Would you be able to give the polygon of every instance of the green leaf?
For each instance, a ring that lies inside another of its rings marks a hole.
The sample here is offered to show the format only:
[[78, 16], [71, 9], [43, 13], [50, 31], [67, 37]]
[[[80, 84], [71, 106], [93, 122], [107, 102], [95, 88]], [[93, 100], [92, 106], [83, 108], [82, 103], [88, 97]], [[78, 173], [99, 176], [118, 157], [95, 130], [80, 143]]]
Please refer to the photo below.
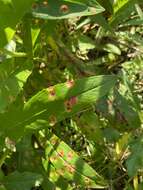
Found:
[[97, 114], [90, 111], [85, 112], [83, 115], [82, 115], [78, 121], [79, 125], [78, 126], [82, 132], [82, 133], [86, 135], [87, 139], [94, 141], [99, 142], [102, 140], [103, 136], [102, 132], [100, 128], [101, 125], [98, 117], [99, 116], [95, 115]]
[[105, 31], [107, 31], [114, 32], [112, 31], [113, 29], [109, 24], [106, 19], [102, 14], [101, 12], [101, 14], [97, 14], [94, 18], [92, 18], [93, 21], [97, 23], [105, 29]]
[[68, 81], [65, 83], [58, 84], [47, 89], [44, 89], [31, 98], [24, 106], [23, 108], [19, 107], [13, 107], [6, 113], [0, 115], [0, 125], [4, 136], [8, 136], [10, 138], [17, 139], [24, 135], [24, 130], [32, 129], [37, 129], [38, 123], [43, 123], [44, 120], [48, 122], [48, 126], [54, 126], [57, 122], [61, 121], [66, 118], [70, 117], [79, 112], [89, 107], [93, 104], [95, 104], [97, 100], [106, 95], [109, 91], [114, 85], [116, 81], [116, 76], [95, 76], [81, 79], [73, 81]]
[[[15, 163], [17, 170], [21, 172], [26, 171], [37, 173], [37, 172], [40, 173], [41, 171], [42, 166], [41, 162], [42, 150], [41, 152], [37, 150], [35, 151], [34, 147], [33, 147], [31, 142], [33, 139], [31, 133], [30, 133], [26, 135], [17, 143], [16, 148], [17, 155], [16, 153], [15, 158]], [[35, 165], [37, 165], [36, 169], [35, 166]]]
[[30, 59], [31, 57], [32, 59], [33, 53], [32, 40], [31, 25], [31, 18], [30, 18], [27, 16], [25, 16], [23, 20], [23, 44], [25, 51]]
[[[28, 11], [31, 6], [31, 5], [34, 0], [0, 0], [0, 34], [1, 39], [0, 42], [0, 48], [3, 48], [9, 41], [13, 36], [16, 25], [27, 11]], [[10, 34], [7, 33], [11, 32], [10, 33]]]
[[78, 47], [82, 54], [89, 52], [88, 51], [88, 50], [93, 49], [95, 48], [95, 44], [93, 40], [90, 38], [84, 35], [80, 35], [78, 39], [78, 43], [77, 41], [78, 45]]
[[13, 60], [9, 59], [0, 64], [0, 112], [1, 112], [5, 111], [5, 109], [8, 105], [14, 101], [21, 90], [22, 90], [23, 86], [31, 72], [30, 70], [31, 70], [29, 62], [28, 61], [28, 66], [26, 62], [20, 65], [19, 62], [13, 62]]
[[65, 19], [69, 18], [85, 16], [94, 15], [104, 11], [104, 10], [95, 0], [94, 2], [94, 6], [89, 6], [86, 4], [78, 4], [74, 2], [75, 3], [69, 2], [65, 2], [62, 0], [60, 1], [48, 0], [48, 4], [45, 8], [45, 6], [37, 6], [37, 8], [33, 10], [33, 16], [37, 18], [46, 19]]
[[[43, 160], [45, 159], [42, 160], [44, 168], [47, 172], [48, 181], [45, 177], [44, 185], [45, 183], [46, 187], [49, 183], [48, 179], [49, 180], [50, 180], [51, 183], [52, 181], [51, 188], [52, 190], [56, 188], [61, 189], [72, 190], [72, 188], [70, 184], [68, 182], [63, 176], [59, 175], [59, 174], [54, 167], [49, 161], [48, 159]], [[49, 190], [49, 187], [48, 188]]]
[[103, 180], [103, 178], [96, 173], [94, 169], [89, 166], [88, 164], [83, 161], [83, 159], [78, 156], [67, 144], [60, 140], [57, 136], [53, 135], [52, 136], [48, 142], [46, 150], [46, 156], [50, 161], [53, 165], [58, 173], [62, 176], [69, 181], [73, 181], [78, 184], [84, 187], [97, 188], [103, 188], [107, 187], [107, 183]]
[[44, 190], [48, 190], [46, 189], [51, 190], [55, 190], [56, 188], [55, 184], [50, 181], [49, 178], [45, 178], [42, 184], [42, 189]]
[[116, 100], [117, 106], [120, 111], [124, 116], [128, 123], [131, 128], [136, 128], [140, 127], [141, 122], [140, 119], [139, 115], [136, 109], [136, 108], [133, 107], [133, 105], [131, 105], [130, 101], [129, 101], [119, 93], [116, 93], [117, 97], [116, 95]]
[[121, 51], [119, 47], [116, 45], [109, 43], [107, 44], [102, 48], [105, 50], [105, 51], [116, 54], [117, 55], [121, 55]]
[[18, 171], [15, 171], [4, 178], [3, 183], [7, 190], [29, 190], [33, 187], [38, 186], [41, 184], [43, 179], [41, 175], [36, 173], [28, 172], [19, 173]]
[[140, 139], [138, 139], [134, 141], [130, 144], [131, 153], [128, 158], [126, 162], [126, 163], [128, 174], [131, 178], [132, 177], [136, 175], [138, 171], [138, 170], [143, 168], [143, 141], [141, 137]]
[[135, 128], [136, 128], [140, 127], [141, 123], [140, 114], [140, 106], [138, 97], [133, 93], [133, 87], [130, 82], [130, 80], [127, 74], [127, 71], [123, 70], [122, 71], [122, 79], [121, 77], [122, 82], [119, 89], [115, 91], [115, 102], [119, 111], [120, 111], [125, 118], [125, 119], [128, 123], [130, 127]]
[[131, 14], [135, 9], [134, 5], [139, 1], [137, 0], [120, 0], [116, 2], [118, 3], [114, 5], [114, 15], [113, 13], [112, 17], [110, 21], [110, 25], [113, 27], [115, 27], [119, 24], [123, 23], [123, 21], [125, 21]]
[[97, 0], [106, 10], [107, 11], [110, 13], [113, 13], [113, 9], [112, 5], [111, 0]]

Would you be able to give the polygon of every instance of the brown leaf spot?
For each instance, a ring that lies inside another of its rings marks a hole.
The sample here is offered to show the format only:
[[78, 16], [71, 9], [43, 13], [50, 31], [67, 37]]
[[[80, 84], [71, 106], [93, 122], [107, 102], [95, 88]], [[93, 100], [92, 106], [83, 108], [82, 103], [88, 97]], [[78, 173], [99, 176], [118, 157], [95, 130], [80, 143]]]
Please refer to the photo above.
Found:
[[49, 92], [51, 96], [55, 96], [55, 92], [54, 87], [50, 86], [52, 87], [49, 87]]
[[68, 5], [63, 4], [63, 5], [60, 6], [60, 10], [62, 13], [66, 13], [69, 12], [69, 8]]
[[56, 92], [55, 91], [54, 87], [52, 86], [47, 89], [47, 90], [49, 94], [49, 98], [53, 100], [55, 99]]
[[69, 112], [73, 109], [72, 108], [77, 102], [78, 101], [77, 97], [71, 97], [70, 99], [64, 102], [65, 106], [67, 112]]
[[68, 80], [66, 83], [66, 85], [68, 88], [72, 88], [74, 85], [75, 84], [74, 80]]
[[54, 126], [57, 122], [57, 118], [53, 115], [52, 114], [49, 118], [49, 124], [50, 126]]
[[65, 107], [67, 112], [71, 112], [72, 110], [71, 106], [69, 101], [68, 100], [64, 102]]

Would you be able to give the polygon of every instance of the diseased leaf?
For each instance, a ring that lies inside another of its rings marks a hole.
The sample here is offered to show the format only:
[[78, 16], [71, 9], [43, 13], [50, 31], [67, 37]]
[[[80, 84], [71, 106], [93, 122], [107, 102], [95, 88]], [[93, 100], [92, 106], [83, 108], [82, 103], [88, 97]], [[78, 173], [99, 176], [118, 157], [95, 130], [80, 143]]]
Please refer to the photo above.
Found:
[[[42, 160], [44, 168], [47, 172], [48, 178], [53, 184], [52, 186], [51, 184], [51, 188], [52, 190], [57, 187], [57, 188], [69, 190], [72, 190], [72, 188], [70, 184], [68, 182], [63, 176], [59, 175], [59, 174], [56, 170], [54, 166], [52, 165], [48, 159], [44, 159], [46, 160]], [[45, 180], [45, 183], [49, 183], [49, 180], [48, 182], [46, 178]], [[49, 190], [49, 187], [48, 188]]]
[[[94, 2], [91, 6], [83, 3], [84, 4], [78, 4], [74, 2], [69, 2], [61, 0], [61, 1], [48, 0], [48, 2], [47, 6], [37, 6], [33, 11], [33, 16], [37, 18], [46, 19], [64, 19], [76, 17], [86, 16], [98, 14], [98, 13], [103, 12], [104, 9], [95, 1]], [[93, 5], [95, 6], [92, 6]]]
[[108, 185], [107, 184], [97, 173], [74, 152], [67, 144], [60, 140], [57, 136], [53, 135], [52, 136], [48, 142], [46, 150], [46, 157], [48, 158], [55, 168], [57, 172], [58, 173], [62, 176], [69, 181], [71, 181], [71, 180], [78, 184], [79, 184], [84, 187], [84, 186], [94, 188], [104, 188]]
[[54, 86], [48, 88], [41, 91], [34, 96], [25, 104], [23, 108], [19, 107], [12, 109], [6, 113], [0, 115], [0, 122], [1, 130], [3, 131], [4, 135], [14, 139], [18, 139], [24, 135], [24, 130], [33, 129], [37, 129], [37, 123], [45, 123], [44, 120], [48, 122], [48, 126], [54, 126], [58, 122], [75, 114], [89, 107], [93, 104], [95, 104], [97, 100], [106, 95], [109, 91], [114, 85], [116, 81], [116, 76], [92, 76], [94, 77], [85, 78], [73, 81], [68, 81], [65, 83], [58, 84]]

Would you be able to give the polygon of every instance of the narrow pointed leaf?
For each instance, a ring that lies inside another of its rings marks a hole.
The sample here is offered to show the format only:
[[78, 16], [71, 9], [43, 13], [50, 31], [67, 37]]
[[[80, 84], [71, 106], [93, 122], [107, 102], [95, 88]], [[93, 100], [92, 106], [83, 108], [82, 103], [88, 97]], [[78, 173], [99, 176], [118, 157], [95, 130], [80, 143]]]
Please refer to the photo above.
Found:
[[55, 168], [57, 172], [65, 178], [70, 181], [73, 181], [78, 184], [84, 187], [84, 186], [92, 188], [103, 188], [107, 187], [107, 183], [103, 180], [103, 178], [96, 173], [94, 169], [90, 167], [87, 163], [83, 161], [83, 159], [78, 156], [67, 144], [60, 140], [57, 136], [53, 135], [48, 142], [47, 148], [46, 151], [46, 155], [49, 159]]
[[94, 77], [84, 78], [79, 80], [71, 81], [65, 82], [67, 83], [62, 83], [41, 91], [34, 96], [26, 103], [22, 109], [17, 107], [10, 111], [4, 114], [0, 114], [0, 122], [1, 130], [4, 131], [5, 135], [12, 138], [16, 139], [23, 135], [24, 130], [31, 129], [37, 129], [37, 124], [43, 122], [44, 120], [48, 122], [48, 126], [52, 126], [66, 118], [70, 117], [79, 112], [87, 108], [96, 103], [96, 101], [106, 95], [114, 85], [116, 81], [116, 76], [96, 76]]
[[83, 16], [94, 15], [104, 11], [104, 10], [95, 0], [94, 4], [94, 8], [93, 6], [89, 6], [86, 4], [79, 4], [70, 2], [66, 2], [62, 0], [60, 1], [48, 0], [48, 2], [47, 6], [37, 6], [36, 9], [33, 10], [33, 16], [37, 18], [46, 19], [64, 19], [71, 18], [79, 16]]
[[123, 21], [125, 21], [131, 14], [135, 9], [135, 3], [139, 2], [137, 1], [139, 0], [119, 0], [121, 1], [117, 1], [117, 5], [116, 3], [114, 9], [114, 15], [113, 13], [112, 17], [110, 21], [110, 25], [113, 27], [115, 27], [119, 24], [123, 23]]
[[4, 47], [13, 36], [16, 25], [27, 11], [28, 11], [31, 6], [31, 5], [34, 0], [0, 0], [0, 39], [1, 37], [0, 44], [0, 48]]
[[[15, 100], [19, 92], [22, 90], [23, 86], [31, 72], [30, 64], [27, 65], [25, 61], [24, 65], [22, 62], [21, 66], [18, 62], [18, 65], [15, 61], [15, 63], [11, 60], [6, 60], [6, 61], [0, 64], [0, 112], [6, 111], [5, 110], [5, 108], [11, 103]], [[22, 61], [23, 63], [23, 60]]]
[[[46, 160], [42, 160], [44, 168], [47, 172], [48, 178], [53, 184], [53, 188], [52, 190], [56, 188], [57, 187], [62, 189], [71, 190], [72, 190], [72, 187], [71, 186], [65, 178], [58, 173], [53, 165], [53, 163], [52, 165], [48, 159], [44, 159]], [[45, 183], [47, 180], [48, 179], [45, 179]]]

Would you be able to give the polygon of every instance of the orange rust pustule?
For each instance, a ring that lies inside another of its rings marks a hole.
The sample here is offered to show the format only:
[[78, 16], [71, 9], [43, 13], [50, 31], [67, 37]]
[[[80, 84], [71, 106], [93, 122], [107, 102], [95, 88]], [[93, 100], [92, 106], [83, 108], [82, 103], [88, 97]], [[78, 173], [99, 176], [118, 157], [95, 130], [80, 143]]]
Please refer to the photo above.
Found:
[[66, 168], [68, 172], [73, 173], [75, 172], [75, 168], [71, 165], [67, 163], [65, 163], [65, 168]]
[[64, 156], [64, 151], [62, 150], [57, 153], [62, 157]]

